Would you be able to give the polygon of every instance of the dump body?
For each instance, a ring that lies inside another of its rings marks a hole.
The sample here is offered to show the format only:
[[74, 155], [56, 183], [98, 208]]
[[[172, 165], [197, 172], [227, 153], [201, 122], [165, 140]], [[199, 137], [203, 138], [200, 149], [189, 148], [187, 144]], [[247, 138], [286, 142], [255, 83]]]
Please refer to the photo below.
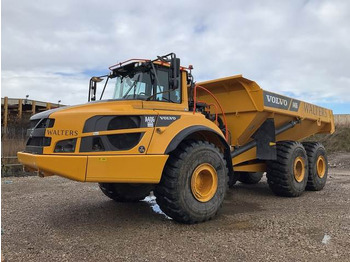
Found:
[[[231, 146], [236, 147], [242, 146], [252, 140], [252, 136], [263, 123], [268, 119], [273, 119], [276, 129], [293, 120], [300, 119], [300, 124], [295, 125], [294, 127], [276, 136], [276, 141], [290, 140], [297, 141], [317, 133], [333, 133], [335, 129], [332, 110], [326, 109], [312, 104], [288, 97], [263, 90], [254, 81], [244, 78], [240, 75], [203, 82], [197, 84], [206, 88], [215, 95], [220, 102], [227, 120], [227, 124], [231, 139], [230, 142]], [[256, 148], [253, 148], [233, 158], [233, 165], [237, 164], [257, 158], [256, 157]], [[198, 99], [209, 104], [215, 102], [209, 94], [202, 90], [198, 89]], [[210, 109], [214, 114], [214, 108]], [[219, 114], [222, 117], [221, 111]]]

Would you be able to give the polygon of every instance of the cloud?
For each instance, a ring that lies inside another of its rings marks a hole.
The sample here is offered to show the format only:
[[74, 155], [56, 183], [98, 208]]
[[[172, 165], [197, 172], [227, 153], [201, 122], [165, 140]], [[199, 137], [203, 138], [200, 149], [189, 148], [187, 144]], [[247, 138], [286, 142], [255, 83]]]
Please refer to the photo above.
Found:
[[143, 3], [136, 1], [72, 1], [64, 0], [47, 3], [43, 1], [3, 0], [2, 7], [2, 88], [3, 95], [24, 97], [30, 91], [33, 99], [54, 101], [61, 99], [62, 103], [73, 104], [86, 101], [89, 73], [106, 71], [109, 65], [131, 58], [153, 58], [158, 55], [174, 52], [181, 58], [184, 65], [194, 64], [194, 74], [198, 81], [237, 74], [241, 74], [255, 81], [264, 89], [287, 94], [315, 103], [331, 102], [336, 103], [350, 103], [350, 98], [347, 94], [350, 80], [348, 65], [350, 58], [349, 42], [350, 20], [349, 16], [350, 4], [346, 1], [242, 1], [195, 1], [178, 1], [174, 2], [150, 1]]
[[14, 71], [3, 71], [2, 74], [3, 89], [2, 91], [3, 95], [16, 98], [24, 98], [27, 94], [32, 99], [57, 103], [58, 100], [62, 100], [62, 104], [78, 104], [86, 102], [89, 78], [85, 75], [79, 74], [56, 73], [33, 71], [16, 72]]

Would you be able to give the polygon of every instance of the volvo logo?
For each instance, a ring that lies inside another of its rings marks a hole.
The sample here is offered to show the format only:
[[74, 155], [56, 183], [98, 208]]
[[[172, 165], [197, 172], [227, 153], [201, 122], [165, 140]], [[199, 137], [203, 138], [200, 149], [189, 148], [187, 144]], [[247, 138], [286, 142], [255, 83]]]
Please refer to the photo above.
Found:
[[159, 116], [160, 118], [160, 120], [173, 121], [177, 120], [177, 117], [175, 116]]
[[281, 105], [287, 107], [288, 105], [288, 101], [285, 99], [269, 95], [266, 94], [267, 101], [270, 103], [275, 103], [273, 104]]

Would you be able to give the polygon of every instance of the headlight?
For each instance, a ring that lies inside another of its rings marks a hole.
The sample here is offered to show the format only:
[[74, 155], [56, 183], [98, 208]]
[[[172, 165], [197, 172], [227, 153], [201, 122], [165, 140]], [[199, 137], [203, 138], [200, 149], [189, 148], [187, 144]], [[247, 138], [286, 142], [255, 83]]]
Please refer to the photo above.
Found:
[[57, 153], [70, 153], [75, 151], [76, 142], [77, 138], [73, 139], [62, 140], [56, 143], [55, 149], [54, 152]]

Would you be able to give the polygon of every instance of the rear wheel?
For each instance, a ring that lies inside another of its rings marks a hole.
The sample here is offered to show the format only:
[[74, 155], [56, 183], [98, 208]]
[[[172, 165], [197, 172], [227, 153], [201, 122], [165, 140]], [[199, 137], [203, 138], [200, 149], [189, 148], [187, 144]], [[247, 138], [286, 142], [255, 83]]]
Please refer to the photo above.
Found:
[[257, 184], [261, 179], [263, 175], [263, 172], [236, 172], [239, 176], [238, 181], [245, 184]]
[[183, 141], [176, 150], [171, 153], [164, 169], [160, 183], [156, 185], [155, 194], [157, 202], [162, 210], [176, 221], [189, 224], [208, 220], [215, 216], [222, 204], [226, 193], [228, 177], [226, 163], [219, 149], [212, 144], [201, 141]]
[[135, 202], [143, 199], [150, 194], [151, 191], [153, 190], [154, 186], [153, 184], [143, 184], [109, 183], [99, 183], [99, 186], [102, 192], [108, 197], [118, 202]]
[[276, 195], [292, 197], [300, 196], [304, 191], [307, 183], [308, 177], [308, 161], [305, 149], [304, 148], [301, 143], [293, 141], [286, 141], [282, 142], [277, 142], [277, 160], [267, 162], [267, 180], [269, 185], [271, 189]]
[[326, 183], [328, 172], [328, 162], [325, 148], [321, 143], [317, 142], [305, 142], [303, 144], [305, 148], [308, 157], [309, 171], [308, 179], [306, 189], [308, 190], [317, 191], [322, 190]]

